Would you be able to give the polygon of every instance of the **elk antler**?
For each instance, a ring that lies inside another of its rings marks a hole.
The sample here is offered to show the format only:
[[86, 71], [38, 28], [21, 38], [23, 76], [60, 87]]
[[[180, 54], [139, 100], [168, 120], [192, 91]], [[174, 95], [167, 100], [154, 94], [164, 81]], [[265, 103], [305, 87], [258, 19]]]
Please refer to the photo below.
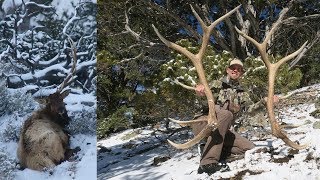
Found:
[[274, 108], [274, 98], [273, 100], [274, 92], [274, 87], [276, 74], [280, 66], [291, 59], [292, 59], [300, 53], [305, 47], [307, 43], [306, 41], [298, 50], [287, 56], [282, 58], [282, 59], [275, 63], [271, 63], [268, 56], [267, 52], [267, 48], [268, 42], [271, 38], [272, 35], [281, 23], [282, 20], [285, 14], [288, 10], [288, 8], [284, 8], [286, 9], [283, 9], [279, 16], [278, 20], [274, 23], [270, 31], [266, 35], [264, 41], [261, 43], [259, 43], [255, 40], [249, 36], [242, 32], [236, 27], [235, 27], [237, 32], [246, 39], [255, 45], [259, 52], [263, 61], [266, 66], [268, 70], [268, 90], [267, 109], [269, 118], [271, 123], [272, 133], [275, 136], [282, 139], [287, 145], [293, 148], [298, 149], [303, 149], [307, 147], [309, 145], [300, 145], [290, 140], [277, 121], [275, 117]]
[[57, 91], [58, 92], [60, 93], [67, 85], [68, 83], [69, 85], [69, 80], [74, 76], [76, 69], [77, 60], [76, 49], [74, 45], [74, 42], [69, 36], [68, 40], [70, 44], [72, 52], [72, 54], [73, 64], [69, 74], [68, 75], [65, 79], [60, 85], [60, 86]]
[[[215, 26], [223, 20], [228, 17], [241, 7], [240, 5], [235, 8], [234, 9], [218, 19], [208, 26], [207, 26], [196, 12], [192, 6], [190, 5], [193, 13], [199, 22], [202, 28], [203, 32], [202, 42], [201, 47], [198, 53], [194, 54], [182, 47], [174, 43], [167, 40], [158, 32], [157, 28], [153, 24], [152, 26], [157, 35], [163, 43], [167, 45], [168, 47], [173, 49], [184, 55], [191, 60], [193, 64], [196, 69], [200, 82], [204, 87], [208, 103], [209, 111], [208, 117], [207, 121], [208, 123], [204, 129], [196, 136], [191, 140], [184, 144], [178, 144], [174, 143], [169, 140], [168, 141], [170, 144], [179, 149], [185, 149], [190, 147], [196, 144], [204, 138], [207, 137], [212, 130], [217, 127], [217, 122], [216, 118], [215, 109], [214, 98], [207, 81], [203, 67], [202, 60], [209, 42], [210, 36]], [[198, 121], [183, 121], [183, 123], [180, 121], [175, 121], [181, 124], [185, 125], [192, 124]]]

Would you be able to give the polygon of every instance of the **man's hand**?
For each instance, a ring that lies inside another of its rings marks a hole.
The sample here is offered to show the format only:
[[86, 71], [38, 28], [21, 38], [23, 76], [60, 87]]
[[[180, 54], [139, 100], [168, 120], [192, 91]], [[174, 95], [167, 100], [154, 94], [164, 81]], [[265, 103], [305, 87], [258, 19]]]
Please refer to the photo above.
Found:
[[229, 109], [232, 113], [236, 113], [240, 111], [240, 106], [236, 104], [232, 103], [229, 104]]
[[205, 89], [203, 85], [202, 84], [198, 84], [195, 88], [195, 91], [198, 96], [205, 96]]
[[236, 113], [240, 111], [240, 106], [236, 104], [232, 103], [231, 104], [229, 100], [225, 102], [222, 108], [226, 110], [228, 110], [232, 112], [232, 113]]
[[[279, 100], [279, 97], [275, 95], [274, 94], [273, 99], [274, 104], [278, 104]], [[265, 96], [264, 101], [267, 102], [268, 98], [266, 97]]]

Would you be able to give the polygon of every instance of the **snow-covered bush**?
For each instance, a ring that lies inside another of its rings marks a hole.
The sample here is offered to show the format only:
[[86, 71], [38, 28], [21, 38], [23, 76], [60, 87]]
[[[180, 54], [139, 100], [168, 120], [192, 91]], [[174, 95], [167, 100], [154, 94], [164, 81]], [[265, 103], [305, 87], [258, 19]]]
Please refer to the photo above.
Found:
[[0, 109], [0, 116], [1, 116], [5, 113], [6, 109], [6, 106], [8, 106], [4, 103], [1, 102], [3, 101], [5, 102], [8, 97], [7, 98], [8, 93], [6, 89], [5, 85], [3, 81], [0, 81], [0, 94], [1, 98]]
[[74, 116], [68, 127], [69, 132], [72, 134], [84, 134], [95, 135], [96, 133], [96, 108], [83, 108], [83, 109], [80, 113], [79, 111], [71, 113], [74, 115]]
[[36, 102], [35, 102], [30, 94], [26, 94], [25, 92], [16, 90], [10, 90], [6, 88], [3, 81], [1, 82], [0, 83], [0, 92], [1, 96], [0, 101], [0, 116], [4, 115], [5, 114], [11, 114], [15, 113], [16, 115], [23, 116], [33, 111], [37, 106]]
[[[267, 96], [268, 82], [268, 73], [266, 68], [263, 62], [260, 57], [256, 58], [252, 57], [248, 57], [244, 62], [244, 66], [246, 71], [242, 79], [241, 78], [242, 83], [250, 94], [252, 99], [255, 101], [261, 100], [260, 99]], [[301, 77], [302, 79], [302, 74], [299, 68], [297, 68], [290, 70], [288, 65], [284, 63], [280, 68], [276, 76], [275, 87], [275, 93], [287, 93], [288, 91], [296, 89], [300, 85]], [[280, 57], [274, 57], [272, 61], [276, 61], [280, 59]]]
[[[198, 83], [198, 76], [196, 70], [191, 61], [185, 56], [175, 52], [172, 52], [173, 59], [165, 63], [161, 67], [161, 77], [163, 78], [161, 84], [165, 85], [167, 81], [170, 83], [176, 79], [177, 79], [185, 84], [193, 86]], [[208, 46], [208, 48], [206, 52], [203, 60], [203, 64], [206, 75], [208, 82], [218, 79], [225, 75], [225, 69], [228, 65], [228, 63], [232, 60], [233, 56], [230, 52], [224, 51], [220, 53], [215, 52], [212, 46]], [[193, 53], [197, 53], [200, 49], [199, 45], [186, 39], [183, 39], [177, 42], [175, 42], [188, 50]]]
[[0, 87], [0, 92], [1, 96], [0, 103], [0, 119], [1, 117], [6, 120], [2, 125], [6, 127], [1, 131], [0, 132], [0, 136], [1, 140], [5, 142], [14, 141], [18, 141], [18, 139], [20, 132], [21, 124], [24, 118], [38, 107], [38, 105], [31, 96], [31, 95], [21, 91], [9, 89], [6, 88], [3, 83], [0, 82], [1, 86]]
[[[134, 115], [135, 117], [136, 111], [132, 108], [124, 106], [123, 106], [118, 109], [112, 114], [106, 117], [105, 117], [102, 115], [100, 115], [100, 117], [97, 121], [97, 137], [100, 138], [104, 137], [108, 135], [113, 132], [117, 132], [117, 131], [129, 128], [132, 123], [132, 119]], [[100, 113], [99, 110], [98, 113]]]
[[8, 123], [10, 124], [7, 124], [4, 130], [0, 135], [1, 138], [3, 142], [8, 142], [12, 141], [14, 142], [18, 142], [21, 130], [21, 127], [16, 125], [11, 121], [11, 122]]
[[14, 179], [14, 176], [12, 172], [14, 171], [16, 167], [15, 166], [15, 160], [7, 156], [7, 153], [5, 153], [4, 149], [0, 148], [0, 179], [3, 180], [10, 180]]

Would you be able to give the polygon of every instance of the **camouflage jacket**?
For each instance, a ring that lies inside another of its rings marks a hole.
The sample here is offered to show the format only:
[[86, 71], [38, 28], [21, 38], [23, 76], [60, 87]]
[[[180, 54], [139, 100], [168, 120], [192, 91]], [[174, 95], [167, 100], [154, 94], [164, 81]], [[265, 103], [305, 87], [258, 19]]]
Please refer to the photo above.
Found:
[[242, 112], [246, 111], [246, 109], [250, 107], [249, 106], [253, 104], [253, 103], [250, 98], [248, 93], [244, 91], [238, 81], [234, 81], [231, 79], [229, 79], [225, 76], [219, 80], [215, 80], [210, 83], [209, 84], [210, 87], [213, 93], [215, 99], [215, 103], [220, 106], [231, 111], [232, 112], [229, 108], [229, 104], [233, 103], [234, 104], [239, 106], [241, 110], [237, 112], [233, 112], [236, 117], [240, 116]]

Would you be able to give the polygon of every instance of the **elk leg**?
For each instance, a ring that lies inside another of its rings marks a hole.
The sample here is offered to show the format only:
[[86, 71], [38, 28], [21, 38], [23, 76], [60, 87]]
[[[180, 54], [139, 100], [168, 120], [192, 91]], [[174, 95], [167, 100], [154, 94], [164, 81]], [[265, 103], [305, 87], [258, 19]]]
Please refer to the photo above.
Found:
[[74, 157], [75, 154], [81, 150], [81, 149], [78, 145], [76, 148], [72, 149], [66, 149], [65, 156], [65, 160], [72, 161], [76, 160], [74, 159], [76, 158], [71, 158]]

